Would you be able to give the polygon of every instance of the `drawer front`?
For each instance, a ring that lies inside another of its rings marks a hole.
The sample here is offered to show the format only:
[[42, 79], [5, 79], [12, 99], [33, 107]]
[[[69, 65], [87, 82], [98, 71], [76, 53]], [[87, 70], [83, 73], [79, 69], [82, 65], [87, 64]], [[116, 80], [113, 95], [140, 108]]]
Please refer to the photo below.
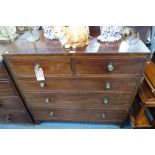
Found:
[[90, 93], [76, 94], [78, 93], [73, 94], [55, 93], [34, 93], [30, 94], [28, 93], [24, 93], [28, 106], [33, 107], [67, 107], [86, 108], [115, 108], [128, 108], [129, 106], [132, 95], [130, 94], [109, 93]]
[[0, 97], [0, 109], [10, 109], [14, 108], [18, 110], [21, 110], [22, 108], [21, 104], [17, 97]]
[[0, 122], [3, 123], [22, 123], [20, 124], [24, 123], [22, 124], [27, 123], [31, 123], [28, 117], [24, 111], [20, 110], [8, 110], [6, 111], [0, 111]]
[[0, 66], [0, 80], [6, 80], [7, 78], [7, 77], [3, 69], [1, 63]]
[[97, 91], [114, 91], [133, 92], [138, 81], [138, 78], [136, 77], [129, 78], [119, 77], [112, 78], [108, 77], [81, 77], [77, 78], [61, 77], [55, 77], [51, 78], [46, 78], [46, 79], [45, 83], [36, 81], [36, 79], [34, 78], [18, 78], [17, 82], [22, 91], [60, 91], [58, 90], [65, 91], [82, 91], [80, 92], [88, 91], [92, 92]]
[[76, 67], [76, 73], [79, 74], [110, 74], [108, 73], [115, 74], [140, 74], [141, 72], [143, 59], [77, 59], [76, 61], [75, 59]]
[[0, 82], [0, 97], [9, 96], [15, 96], [15, 93], [13, 91], [12, 86], [9, 81], [2, 81], [4, 82]]
[[113, 110], [103, 109], [105, 110], [97, 109], [91, 109], [87, 110], [83, 109], [71, 109], [65, 108], [67, 109], [58, 108], [53, 109], [55, 108], [48, 109], [50, 108], [45, 109], [41, 109], [31, 108], [32, 115], [33, 115], [35, 120], [45, 120], [62, 121], [82, 121], [99, 122], [121, 122], [126, 118], [124, 118], [127, 113], [127, 110]]
[[16, 59], [12, 60], [10, 60], [8, 61], [11, 67], [11, 69], [14, 75], [18, 77], [19, 76], [35, 76], [35, 74], [34, 69], [36, 65], [39, 65], [43, 70], [45, 76], [49, 76], [55, 74], [72, 74], [71, 65], [71, 60], [69, 59]]

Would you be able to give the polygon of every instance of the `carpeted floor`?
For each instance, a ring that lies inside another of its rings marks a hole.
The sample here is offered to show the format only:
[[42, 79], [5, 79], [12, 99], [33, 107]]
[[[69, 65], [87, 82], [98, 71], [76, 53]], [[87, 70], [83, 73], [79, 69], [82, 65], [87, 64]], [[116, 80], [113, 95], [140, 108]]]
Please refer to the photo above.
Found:
[[100, 124], [84, 123], [79, 123], [61, 122], [57, 123], [59, 122], [43, 122], [43, 123], [33, 126], [35, 125], [23, 125], [7, 124], [0, 124], [0, 128], [3, 129], [118, 129], [119, 127], [118, 125], [114, 125]]
[[[38, 125], [29, 125], [13, 124], [0, 124], [0, 129], [120, 129], [120, 127], [121, 126], [112, 124], [98, 123], [86, 123], [70, 122], [43, 122]], [[130, 120], [131, 119], [127, 118], [126, 122], [123, 128], [126, 129], [132, 128], [130, 121]]]

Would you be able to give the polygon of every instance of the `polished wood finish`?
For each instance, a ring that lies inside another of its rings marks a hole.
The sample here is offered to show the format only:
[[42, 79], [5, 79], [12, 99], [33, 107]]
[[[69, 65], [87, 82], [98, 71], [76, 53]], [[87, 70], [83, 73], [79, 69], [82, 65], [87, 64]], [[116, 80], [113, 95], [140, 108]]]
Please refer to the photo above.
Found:
[[[152, 61], [149, 61], [146, 66], [145, 69], [145, 74], [144, 79], [141, 84], [138, 90], [138, 94], [140, 98], [141, 103], [139, 107], [139, 108], [136, 107], [137, 104], [138, 106], [138, 101], [137, 103], [133, 103], [133, 107], [134, 109], [139, 109], [135, 116], [134, 125], [136, 127], [140, 127], [142, 126], [149, 127], [149, 128], [154, 126], [155, 119], [154, 119], [152, 115], [153, 120], [149, 121], [147, 120], [149, 119], [143, 119], [147, 117], [146, 110], [150, 111], [149, 108], [155, 108], [155, 95], [153, 89], [153, 82], [151, 82], [153, 79], [153, 71], [155, 66], [154, 65]], [[149, 115], [151, 115], [152, 114], [149, 112], [150, 113]], [[146, 120], [148, 121], [143, 121]]]
[[119, 59], [111, 58], [113, 59], [105, 58], [106, 59], [100, 58], [96, 59], [90, 58], [81, 59], [77, 58], [66, 59], [62, 58], [63, 59], [57, 58], [49, 58], [51, 57], [46, 58], [42, 57], [39, 60], [38, 57], [20, 58], [19, 56], [19, 59], [12, 59], [8, 61], [8, 62], [13, 69], [12, 72], [18, 77], [26, 76], [25, 73], [27, 73], [27, 76], [35, 76], [33, 68], [34, 68], [36, 64], [39, 64], [44, 71], [45, 76], [52, 76], [56, 74], [75, 74], [73, 73], [80, 74], [109, 74], [108, 67], [109, 64], [112, 64], [114, 69], [113, 68], [112, 74], [140, 74], [142, 69], [141, 67], [143, 63], [144, 60], [142, 59], [131, 58], [127, 59]]
[[18, 123], [23, 124], [27, 123], [25, 124], [30, 124], [30, 120], [26, 113], [22, 110], [7, 110], [3, 111], [5, 110], [0, 110], [0, 122], [3, 123]]
[[[128, 42], [122, 41], [111, 44], [107, 44], [99, 42], [96, 37], [89, 39], [89, 45], [78, 49], [65, 49], [61, 47], [60, 42], [56, 40], [50, 41], [45, 39], [42, 32], [40, 32], [40, 40], [34, 43], [30, 43], [23, 40], [21, 35], [14, 43], [6, 45], [1, 45], [0, 48], [3, 52], [3, 57], [6, 65], [23, 99], [25, 104], [32, 115], [36, 123], [42, 121], [48, 120], [53, 121], [76, 121], [99, 122], [104, 122], [123, 123], [128, 113], [131, 104], [137, 91], [138, 87], [143, 75], [143, 69], [146, 62], [150, 55], [150, 52], [140, 39], [136, 44], [130, 44], [126, 49], [123, 44]], [[34, 68], [39, 65], [44, 72], [45, 80], [39, 81], [36, 80]]]
[[18, 98], [15, 96], [11, 97], [1, 97], [0, 100], [0, 109], [13, 109], [22, 110], [23, 108], [21, 104], [19, 102]]
[[43, 57], [47, 57], [52, 54], [52, 58], [56, 58], [54, 57], [61, 58], [65, 58], [69, 56], [69, 58], [73, 58], [76, 56], [82, 58], [82, 56], [90, 56], [91, 58], [100, 57], [101, 55], [105, 58], [111, 56], [114, 58], [121, 57], [133, 58], [133, 57], [137, 58], [138, 57], [144, 58], [147, 54], [151, 54], [150, 53], [149, 49], [145, 46], [143, 42], [140, 40], [134, 44], [130, 44], [127, 49], [126, 47], [125, 49], [124, 44], [126, 41], [109, 44], [102, 43], [97, 41], [97, 38], [92, 37], [89, 41], [89, 45], [75, 50], [67, 49], [62, 48], [61, 44], [59, 41], [55, 40], [48, 40], [43, 36], [43, 32], [41, 30], [40, 34], [40, 38], [37, 42], [33, 43], [34, 42], [29, 42], [23, 39], [26, 34], [19, 36], [19, 37], [14, 43], [6, 44], [2, 44], [0, 45], [0, 49], [2, 52], [3, 58], [6, 54], [8, 59], [9, 58], [16, 59], [17, 54], [21, 59], [27, 57], [31, 56], [31, 58], [36, 57], [38, 56], [39, 60], [41, 57], [37, 54], [42, 54]]
[[123, 109], [127, 109], [130, 103], [129, 100], [131, 99], [132, 95], [133, 94], [128, 94], [122, 93], [124, 94], [111, 92], [109, 93], [94, 93], [90, 92], [88, 93], [84, 93], [80, 92], [80, 94], [78, 93], [62, 93], [58, 92], [60, 93], [24, 93], [24, 96], [27, 102], [29, 107], [62, 107], [81, 108], [96, 108], [100, 109], [109, 108]]
[[0, 83], [0, 91], [1, 89], [0, 97], [7, 96], [15, 96], [15, 94], [13, 90], [10, 82], [8, 81], [3, 81], [1, 82]]
[[[129, 59], [111, 59], [105, 58], [107, 59], [77, 59], [75, 60], [76, 68], [76, 73], [79, 74], [113, 74], [140, 74], [142, 69], [141, 67], [144, 60], [142, 59], [135, 59], [137, 58]], [[112, 71], [108, 70], [108, 66], [111, 64], [113, 67]]]
[[105, 110], [97, 109], [82, 109], [62, 108], [43, 108], [45, 109], [30, 108], [33, 114], [35, 120], [38, 121], [47, 120], [64, 121], [83, 121], [100, 122], [104, 122], [121, 123], [127, 111], [128, 110], [118, 110], [112, 109], [114, 110], [104, 109]]
[[30, 76], [35, 76], [34, 72], [34, 68], [36, 65], [40, 65], [42, 68], [46, 76], [52, 76], [54, 74], [72, 74], [71, 65], [71, 60], [69, 59], [36, 59], [30, 59], [32, 58], [26, 59], [20, 59], [20, 57], [18, 61], [18, 59], [14, 60], [10, 60], [10, 64], [13, 69], [12, 72], [18, 77], [26, 76], [25, 73]]
[[[137, 96], [136, 96], [132, 105], [132, 111], [130, 111], [130, 118], [133, 128], [138, 129], [151, 128], [151, 121], [149, 120], [148, 111], [147, 112], [145, 108], [142, 114], [141, 112], [141, 116], [138, 114], [140, 114], [142, 106], [141, 104], [143, 104], [139, 101], [139, 97], [137, 93]], [[140, 118], [138, 117], [140, 116]]]
[[7, 78], [3, 68], [0, 62], [0, 81], [5, 80], [7, 80]]
[[[36, 78], [34, 77], [24, 77], [16, 78], [17, 83], [21, 91], [25, 92], [34, 91], [40, 91], [44, 92], [49, 91], [72, 91], [76, 92], [80, 91], [85, 92], [104, 92], [113, 91], [117, 92], [118, 90], [121, 92], [126, 92], [130, 93], [134, 91], [136, 85], [139, 79], [139, 78], [135, 76], [133, 77], [108, 77], [110, 76], [104, 77], [81, 77], [75, 76], [77, 77], [46, 77], [46, 80], [44, 81], [45, 85], [46, 86], [42, 87], [40, 85], [41, 82], [36, 81]], [[106, 88], [106, 84], [109, 83], [111, 85], [109, 89]], [[123, 82], [123, 86], [122, 84]]]
[[144, 103], [148, 106], [147, 107], [151, 106], [152, 108], [154, 106], [155, 108], [155, 95], [152, 93], [150, 88], [147, 82], [145, 81], [147, 80], [144, 80], [140, 87], [138, 91], [140, 97], [143, 103]]
[[152, 61], [148, 61], [145, 67], [145, 75], [146, 77], [145, 78], [151, 89], [154, 94], [155, 94], [155, 65]]

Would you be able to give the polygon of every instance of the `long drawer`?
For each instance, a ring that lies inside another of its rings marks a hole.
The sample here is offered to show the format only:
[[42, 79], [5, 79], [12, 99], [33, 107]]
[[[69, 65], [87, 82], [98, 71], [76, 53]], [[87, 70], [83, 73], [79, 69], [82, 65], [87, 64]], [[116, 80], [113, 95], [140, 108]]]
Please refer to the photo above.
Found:
[[110, 74], [108, 73], [115, 74], [140, 74], [141, 72], [143, 59], [137, 58], [139, 59], [134, 58], [130, 59], [124, 58], [126, 59], [110, 58], [106, 59], [102, 58], [98, 59], [89, 58], [81, 59], [73, 58], [75, 59], [53, 58], [51, 57], [43, 59], [44, 58], [22, 58], [22, 57], [19, 59], [8, 59], [8, 62], [14, 75], [18, 77], [29, 76], [35, 76], [35, 74], [34, 69], [36, 65], [38, 65], [43, 69], [45, 76], [53, 76], [53, 74], [71, 74], [74, 72], [77, 74]]
[[74, 78], [70, 77], [56, 77], [46, 78], [45, 83], [36, 81], [36, 78], [30, 78], [26, 77], [28, 78], [17, 78], [17, 83], [19, 87], [22, 91], [61, 91], [77, 91], [75, 92], [83, 91], [81, 92], [88, 91], [92, 92], [97, 91], [114, 91], [133, 92], [135, 89], [135, 87], [139, 79], [140, 78], [134, 77], [78, 77]]
[[21, 124], [27, 123], [31, 123], [26, 113], [22, 110], [4, 110], [6, 111], [0, 110], [0, 122], [3, 123], [23, 123]]
[[0, 110], [3, 109], [14, 109], [14, 108], [18, 110], [22, 109], [22, 108], [21, 104], [16, 96], [12, 97], [0, 97]]
[[69, 59], [37, 59], [24, 59], [20, 58], [22, 59], [15, 59], [11, 60], [9, 59], [8, 63], [10, 64], [11, 68], [12, 71], [14, 75], [18, 77], [19, 76], [35, 76], [35, 74], [34, 69], [36, 65], [39, 65], [43, 70], [46, 77], [46, 75], [61, 74], [72, 74], [71, 64], [71, 60]]
[[34, 108], [30, 108], [31, 111], [33, 116], [36, 121], [48, 120], [59, 121], [75, 121], [100, 122], [123, 122], [125, 118], [126, 113], [127, 115], [127, 110], [119, 110], [111, 109], [113, 110], [105, 109], [104, 110], [98, 109], [81, 109], [61, 108], [51, 108], [42, 109]]
[[0, 97], [7, 96], [15, 96], [15, 92], [14, 94], [11, 83], [8, 81], [1, 81], [0, 84]]
[[23, 93], [24, 97], [25, 96], [28, 106], [33, 107], [65, 107], [88, 108], [100, 108], [98, 109], [107, 108], [128, 108], [131, 100], [132, 94], [128, 94], [110, 93], [80, 93], [82, 94], [76, 93], [69, 94], [61, 93]]
[[75, 59], [76, 69], [76, 73], [79, 74], [110, 74], [108, 73], [115, 74], [140, 74], [141, 72], [143, 59], [135, 59], [137, 58], [129, 59], [112, 59], [108, 58], [110, 59]]

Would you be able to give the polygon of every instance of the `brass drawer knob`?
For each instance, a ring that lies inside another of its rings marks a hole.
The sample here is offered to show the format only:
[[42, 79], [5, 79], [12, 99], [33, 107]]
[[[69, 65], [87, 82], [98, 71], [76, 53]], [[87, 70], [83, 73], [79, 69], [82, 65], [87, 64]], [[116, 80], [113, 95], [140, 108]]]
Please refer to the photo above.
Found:
[[108, 81], [106, 84], [105, 82], [105, 87], [106, 89], [110, 89], [112, 86]]
[[43, 88], [45, 87], [45, 83], [44, 82], [40, 82], [40, 87]]
[[54, 116], [54, 112], [50, 112], [49, 115], [50, 117]]
[[109, 102], [109, 98], [107, 97], [105, 97], [103, 101], [104, 104], [108, 104]]
[[11, 120], [11, 116], [9, 114], [6, 118], [6, 122], [9, 123]]
[[50, 103], [51, 99], [50, 98], [46, 98], [45, 101], [46, 103]]
[[102, 118], [105, 119], [106, 117], [105, 113], [102, 113]]
[[112, 72], [114, 69], [113, 64], [111, 63], [109, 64], [108, 64], [107, 68], [109, 72]]

